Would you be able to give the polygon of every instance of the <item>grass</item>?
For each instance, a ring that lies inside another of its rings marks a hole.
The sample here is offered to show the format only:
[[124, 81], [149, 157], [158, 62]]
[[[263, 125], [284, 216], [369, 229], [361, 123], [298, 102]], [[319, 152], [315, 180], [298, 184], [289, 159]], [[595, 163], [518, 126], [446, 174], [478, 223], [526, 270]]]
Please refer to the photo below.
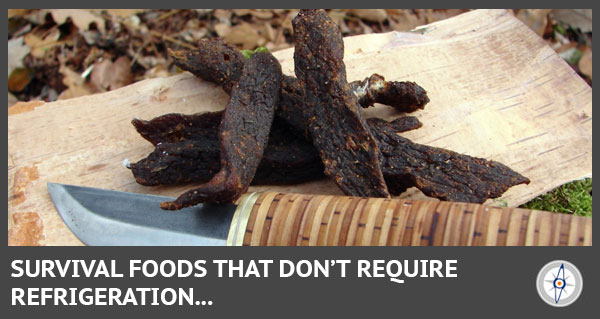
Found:
[[587, 178], [582, 180], [571, 182], [561, 186], [553, 190], [546, 194], [542, 195], [519, 207], [548, 211], [559, 213], [566, 213], [581, 216], [592, 216], [592, 178]]

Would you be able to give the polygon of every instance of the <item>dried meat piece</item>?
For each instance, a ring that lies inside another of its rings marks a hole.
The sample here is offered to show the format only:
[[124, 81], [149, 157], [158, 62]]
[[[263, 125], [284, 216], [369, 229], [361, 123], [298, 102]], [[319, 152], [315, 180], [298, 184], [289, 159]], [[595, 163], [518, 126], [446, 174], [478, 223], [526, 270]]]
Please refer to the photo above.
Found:
[[350, 86], [357, 98], [359, 103], [362, 107], [367, 107], [372, 106], [376, 103], [384, 104], [393, 107], [399, 111], [404, 112], [413, 112], [424, 107], [429, 101], [426, 91], [420, 86], [414, 82], [408, 82], [386, 81], [384, 77], [378, 74], [374, 74], [362, 81], [355, 81], [350, 83]]
[[[237, 49], [218, 39], [207, 39], [199, 42], [198, 49], [192, 50], [168, 51], [174, 59], [176, 65], [200, 78], [220, 85], [229, 94], [233, 85], [239, 78], [243, 66], [247, 60]], [[381, 76], [374, 74], [362, 81], [354, 81], [349, 84], [358, 98], [359, 104], [365, 108], [377, 103], [393, 106], [401, 112], [411, 112], [423, 107], [429, 100], [424, 89], [412, 82], [388, 82]], [[282, 118], [299, 131], [306, 131], [306, 126], [300, 111], [304, 107], [303, 90], [296, 78], [284, 75], [279, 106], [276, 113], [277, 117]]]
[[[218, 130], [224, 111], [211, 112], [199, 113], [188, 115], [177, 113], [171, 113], [160, 116], [150, 120], [133, 119], [132, 123], [139, 134], [155, 146], [161, 143], [171, 143], [178, 142], [185, 139], [197, 139], [218, 140]], [[379, 118], [368, 118], [366, 121], [369, 126], [373, 123], [379, 126], [385, 125], [395, 132], [400, 133], [421, 128], [422, 124], [419, 119], [413, 116], [402, 116], [389, 122]], [[270, 134], [269, 143], [273, 140], [277, 143], [283, 144], [285, 139], [291, 140], [290, 144], [294, 144], [299, 138], [303, 143], [311, 143], [303, 138], [299, 132], [295, 130], [286, 123], [280, 119], [275, 118], [272, 125]]]
[[221, 39], [212, 38], [199, 41], [197, 50], [187, 51], [178, 51], [168, 50], [169, 54], [174, 58], [175, 64], [184, 70], [186, 70], [203, 79], [220, 85], [229, 94], [232, 88], [239, 79], [242, 74], [243, 67], [247, 60], [239, 50], [232, 46], [227, 44]]
[[210, 181], [179, 196], [175, 201], [161, 203], [161, 209], [176, 210], [203, 202], [233, 202], [247, 190], [260, 162], [267, 144], [269, 132], [277, 105], [278, 106], [281, 87], [281, 68], [277, 60], [270, 53], [260, 52], [254, 54], [244, 66], [242, 74], [238, 81], [231, 90], [231, 97], [222, 117], [219, 129], [220, 151], [220, 170], [214, 175]]
[[[155, 150], [145, 158], [135, 163], [129, 164], [137, 183], [147, 186], [151, 186], [193, 182], [198, 183], [204, 183], [210, 180], [220, 169], [219, 125], [223, 112], [187, 115], [177, 114], [167, 114], [148, 121], [134, 120], [136, 128], [140, 134], [156, 146]], [[280, 120], [275, 120], [271, 128], [268, 144], [264, 152], [261, 162], [251, 184], [294, 184], [323, 178], [323, 167], [317, 152], [312, 143], [290, 128], [288, 124]]]
[[[190, 72], [203, 79], [220, 85], [228, 94], [233, 84], [238, 80], [243, 66], [247, 59], [234, 47], [227, 44], [221, 39], [206, 39], [200, 41], [197, 50], [169, 50], [169, 54], [173, 57], [176, 65], [182, 69]], [[413, 82], [385, 81], [384, 76], [374, 74], [361, 81], [354, 81], [349, 84], [357, 97], [360, 105], [366, 108], [378, 103], [392, 106], [403, 112], [410, 112], [423, 108], [429, 101], [426, 91], [420, 86]], [[287, 97], [295, 104], [302, 105], [302, 92], [297, 89], [297, 79], [290, 76], [284, 76], [283, 90], [281, 98], [283, 103]]]
[[[421, 123], [415, 117], [402, 117], [390, 122], [375, 118], [366, 119], [373, 133], [378, 138], [383, 157], [381, 161], [382, 170], [391, 195], [398, 195], [411, 187], [417, 187], [427, 195], [444, 200], [483, 203], [486, 199], [499, 197], [509, 188], [516, 185], [529, 182], [529, 180], [500, 163], [457, 153], [442, 149], [414, 143], [396, 134], [397, 133], [420, 127]], [[170, 114], [148, 121], [144, 121], [144, 132], [154, 132], [153, 136], [159, 136], [156, 149], [146, 158], [130, 166], [137, 182], [144, 185], [162, 185], [175, 183], [208, 181], [220, 168], [219, 161], [218, 128], [221, 112], [211, 113], [174, 116]], [[287, 126], [283, 121], [274, 120], [267, 147], [252, 183], [256, 185], [267, 184], [293, 184], [323, 178], [323, 168], [316, 150], [312, 144]], [[206, 129], [200, 128], [200, 123], [206, 124]], [[177, 127], [186, 127], [183, 131], [177, 131]], [[184, 136], [180, 140], [174, 136]], [[170, 134], [176, 130], [178, 134]]]
[[320, 160], [318, 153], [312, 143], [301, 134], [290, 128], [290, 125], [280, 119], [275, 118], [269, 138], [269, 141], [262, 159], [252, 182], [253, 184], [258, 185], [295, 184], [324, 178], [324, 167]]
[[132, 120], [132, 123], [140, 135], [155, 146], [160, 143], [173, 142], [177, 142], [186, 139], [192, 139], [196, 136], [202, 137], [207, 136], [214, 137], [215, 140], [218, 140], [217, 133], [221, 120], [223, 112], [209, 112], [201, 114], [190, 115], [186, 115], [175, 113], [166, 114], [155, 118], [149, 121], [137, 119]]
[[[155, 150], [145, 158], [129, 165], [137, 182], [142, 185], [151, 186], [193, 182], [202, 183], [209, 181], [220, 168], [220, 156], [218, 132], [223, 112], [210, 112], [208, 113], [187, 115], [179, 114], [166, 114], [148, 121], [136, 119], [132, 121], [137, 131], [146, 139], [156, 146]], [[324, 169], [317, 151], [311, 142], [294, 130], [285, 121], [275, 118], [270, 131], [268, 144], [256, 173], [252, 181], [253, 185], [294, 184], [324, 178]], [[423, 125], [415, 117], [405, 116], [386, 123], [394, 132], [402, 132], [418, 128]], [[368, 124], [380, 119], [367, 119]]]
[[415, 186], [428, 196], [448, 201], [483, 203], [486, 199], [499, 197], [510, 187], [520, 184], [529, 184], [529, 179], [517, 173], [505, 165], [498, 162], [470, 156], [439, 148], [418, 144], [398, 135], [383, 121], [372, 121], [370, 125], [375, 136], [379, 140], [382, 154], [382, 168], [391, 193], [396, 195], [405, 191], [407, 187]]
[[302, 110], [304, 106], [303, 93], [303, 89], [300, 84], [300, 83], [296, 78], [289, 76], [284, 76], [282, 83], [282, 89], [279, 107], [276, 114], [277, 117], [282, 119], [291, 125], [296, 130], [304, 134], [304, 136], [310, 140], [310, 135]]
[[396, 133], [400, 133], [420, 128], [423, 124], [419, 120], [419, 119], [413, 116], [403, 116], [393, 120], [390, 122], [386, 122], [385, 120], [377, 118], [371, 118], [367, 119], [367, 124], [368, 122], [370, 128], [372, 123], [378, 125], [384, 125]]
[[[208, 39], [199, 41], [198, 49], [192, 50], [169, 51], [169, 53], [174, 59], [176, 65], [182, 69], [190, 72], [201, 79], [218, 84], [223, 88], [225, 92], [230, 93], [233, 86], [239, 79], [243, 67], [247, 60], [240, 51], [219, 39]], [[304, 132], [306, 127], [303, 117], [297, 110], [303, 106], [302, 91], [296, 79], [292, 77], [283, 75], [280, 99], [280, 104], [277, 109], [276, 114], [298, 130]]]
[[323, 10], [301, 10], [292, 22], [294, 33], [295, 49], [294, 53], [295, 73], [303, 88], [305, 105], [302, 110], [315, 146], [318, 150], [325, 169], [325, 174], [331, 177], [346, 195], [366, 197], [390, 197], [382, 174], [379, 159], [381, 155], [377, 142], [371, 133], [361, 112], [355, 95], [351, 91], [346, 79], [345, 66], [343, 60], [344, 46], [341, 33], [337, 26]]
[[[357, 98], [360, 105], [364, 108], [372, 106], [376, 103], [384, 104], [393, 107], [402, 112], [412, 112], [423, 108], [429, 101], [426, 92], [419, 86], [413, 82], [389, 82], [377, 74], [373, 74], [372, 76], [362, 81], [356, 81], [349, 84]], [[310, 134], [302, 112], [304, 106], [303, 93], [303, 89], [299, 82], [296, 78], [289, 76], [284, 76], [282, 84], [282, 92], [278, 109], [276, 115], [290, 124], [295, 129], [305, 134], [306, 137], [310, 138]], [[398, 118], [399, 121], [413, 121], [411, 124], [421, 124], [413, 117], [406, 116]], [[366, 83], [366, 86], [358, 86], [362, 83]], [[419, 126], [410, 128], [415, 129], [421, 126]]]
[[218, 135], [216, 130], [211, 138], [184, 139], [176, 142], [166, 142], [157, 144], [155, 150], [145, 158], [135, 163], [130, 164], [129, 166], [137, 183], [147, 186], [167, 185], [172, 184], [192, 182], [199, 183], [206, 183], [221, 169]]

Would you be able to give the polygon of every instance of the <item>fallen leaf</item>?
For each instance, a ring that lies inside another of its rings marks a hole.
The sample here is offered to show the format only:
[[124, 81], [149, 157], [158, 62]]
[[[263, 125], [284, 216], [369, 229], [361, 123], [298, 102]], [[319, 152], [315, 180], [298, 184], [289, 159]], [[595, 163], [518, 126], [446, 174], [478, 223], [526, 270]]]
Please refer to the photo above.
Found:
[[147, 56], [138, 56], [135, 61], [137, 63], [141, 65], [146, 69], [150, 69], [158, 65], [164, 64], [168, 63], [164, 57], [160, 56], [149, 55]]
[[562, 58], [570, 64], [573, 65], [577, 65], [582, 56], [582, 53], [578, 49], [574, 47], [560, 53], [559, 54]]
[[273, 12], [269, 10], [261, 9], [253, 9], [255, 10], [251, 10], [250, 13], [253, 17], [260, 19], [267, 20], [273, 18]]
[[216, 9], [213, 13], [214, 17], [218, 19], [221, 22], [230, 23], [232, 12], [229, 10], [220, 9]]
[[251, 11], [250, 9], [233, 9], [232, 11], [238, 16], [250, 15]]
[[592, 32], [592, 9], [554, 9], [551, 13], [552, 17], [556, 20], [563, 22], [569, 25], [575, 29], [579, 28], [583, 33]]
[[67, 88], [56, 98], [59, 100], [63, 100], [92, 94], [98, 91], [90, 84], [85, 82], [85, 79], [78, 73], [67, 66], [63, 64], [59, 67], [59, 71], [63, 77], [63, 83]]
[[29, 22], [28, 24], [24, 26], [20, 29], [15, 31], [11, 36], [11, 39], [14, 39], [19, 38], [30, 32], [32, 30], [32, 26]]
[[426, 20], [424, 15], [420, 16], [420, 17], [411, 12], [407, 10], [398, 10], [389, 20], [390, 26], [393, 30], [400, 31], [410, 31], [414, 29], [419, 26], [426, 24]]
[[292, 44], [286, 43], [282, 43], [278, 44], [273, 42], [268, 42], [270, 43], [266, 43], [265, 46], [268, 51], [273, 52], [285, 49], [292, 47]]
[[134, 15], [148, 11], [147, 9], [105, 9], [100, 11], [102, 11], [108, 12], [111, 15], [124, 19]]
[[25, 68], [21, 67], [19, 68], [15, 68], [8, 77], [8, 90], [14, 92], [20, 92], [24, 90], [31, 81], [32, 78], [30, 72]]
[[[328, 12], [328, 16], [334, 21], [334, 23], [338, 25], [342, 34], [347, 34], [351, 31], [350, 30], [345, 22], [346, 17], [345, 13], [339, 10], [332, 10]], [[286, 19], [285, 23], [287, 24], [290, 17], [288, 14], [288, 19]], [[291, 20], [289, 20], [290, 24], [289, 28], [291, 29], [292, 28], [291, 24]]]
[[372, 34], [373, 32], [372, 28], [367, 25], [361, 20], [359, 20], [358, 23], [361, 27], [363, 32], [363, 34]]
[[47, 51], [51, 49], [56, 46], [60, 45], [63, 41], [59, 41], [60, 35], [60, 31], [57, 25], [49, 29], [45, 29], [39, 26], [23, 37], [24, 41], [31, 49], [31, 54], [35, 57], [40, 59], [44, 57]]
[[547, 16], [551, 9], [521, 9], [517, 12], [516, 17], [528, 26], [539, 35], [542, 36], [544, 33], [547, 23]]
[[110, 59], [105, 59], [100, 62], [96, 63], [90, 77], [90, 83], [94, 85], [100, 91], [112, 90], [131, 84], [133, 79], [130, 66], [131, 60], [126, 56], [121, 56], [114, 62], [110, 61]]
[[214, 29], [218, 36], [222, 38], [223, 38], [231, 31], [231, 27], [229, 24], [222, 22], [220, 22], [214, 25]]
[[577, 47], [578, 44], [575, 42], [568, 42], [564, 44], [555, 49], [555, 51], [559, 54]]
[[96, 93], [96, 91], [92, 86], [88, 85], [84, 85], [82, 86], [77, 86], [71, 87], [65, 90], [58, 95], [57, 100], [64, 100], [78, 97], [90, 95]]
[[102, 37], [101, 33], [97, 30], [86, 30], [82, 31], [79, 31], [79, 34], [82, 35], [86, 43], [91, 46], [95, 47], [95, 46], [102, 38]]
[[571, 41], [565, 36], [558, 32], [554, 32], [554, 38], [555, 42], [552, 43], [551, 46], [553, 49], [558, 50], [562, 47], [569, 45], [573, 45], [576, 46], [577, 44], [578, 43], [571, 44]]
[[100, 49], [95, 46], [93, 46], [87, 55], [83, 62], [83, 68], [87, 68], [104, 55], [104, 50]]
[[95, 23], [99, 30], [104, 31], [105, 20], [88, 10], [80, 9], [54, 9], [50, 11], [54, 20], [58, 25], [62, 24], [70, 17], [74, 25], [80, 30], [88, 30], [91, 23]]
[[205, 37], [209, 32], [207, 28], [199, 26], [197, 20], [190, 20], [186, 23], [186, 27], [185, 30], [180, 33], [180, 35], [185, 41], [193, 43]]
[[213, 9], [194, 9], [194, 11], [196, 11], [198, 13], [200, 17], [204, 17], [205, 16], [215, 10]]
[[14, 39], [22, 36], [30, 31], [32, 27], [30, 22], [25, 19], [21, 17], [17, 17], [13, 18], [9, 18], [7, 26], [8, 39]]
[[584, 51], [583, 55], [579, 61], [579, 64], [578, 64], [580, 72], [586, 75], [591, 79], [592, 79], [592, 50], [588, 48], [588, 49]]
[[382, 22], [386, 20], [387, 18], [387, 14], [385, 10], [383, 9], [350, 9], [349, 12], [353, 15], [365, 20], [375, 22]]
[[8, 9], [8, 19], [10, 19], [12, 17], [18, 16], [22, 16], [26, 14], [30, 11], [32, 10], [28, 9]]
[[20, 38], [12, 39], [8, 40], [8, 74], [9, 76], [14, 69], [19, 67], [23, 67], [23, 58], [32, 50], [29, 46], [24, 43], [23, 37], [18, 37]]
[[23, 17], [26, 19], [30, 22], [36, 25], [40, 25], [45, 23], [47, 14], [49, 13], [49, 10], [45, 9], [40, 9], [42, 10], [31, 10]]
[[170, 75], [167, 69], [165, 68], [164, 64], [160, 64], [146, 71], [142, 79], [147, 79], [161, 77], [167, 77]]
[[443, 10], [427, 10], [426, 19], [426, 23], [431, 23], [442, 20], [447, 19], [465, 12], [469, 10], [461, 9], [445, 9]]
[[126, 26], [131, 29], [137, 30], [140, 26], [141, 20], [138, 16], [134, 14], [121, 19]]
[[244, 22], [231, 28], [230, 32], [227, 33], [224, 38], [226, 42], [237, 45], [241, 45], [243, 49], [252, 49], [259, 45], [261, 45], [260, 41], [261, 39], [255, 27], [249, 24]]
[[274, 41], [276, 36], [275, 31], [269, 22], [264, 22], [261, 27], [260, 34], [268, 41]]
[[79, 86], [83, 84], [85, 82], [81, 75], [73, 70], [64, 64], [59, 67], [59, 72], [62, 74], [63, 78], [63, 84], [67, 87]]

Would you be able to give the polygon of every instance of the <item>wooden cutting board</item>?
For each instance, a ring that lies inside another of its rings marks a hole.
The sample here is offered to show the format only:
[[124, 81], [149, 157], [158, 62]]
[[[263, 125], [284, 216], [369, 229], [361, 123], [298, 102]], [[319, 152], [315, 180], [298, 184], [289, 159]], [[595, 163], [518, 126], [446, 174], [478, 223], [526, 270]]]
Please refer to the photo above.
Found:
[[[427, 90], [431, 101], [424, 110], [414, 113], [424, 124], [422, 128], [402, 134], [416, 142], [502, 162], [531, 179], [531, 184], [512, 187], [501, 199], [491, 200], [486, 204], [516, 206], [569, 181], [592, 176], [592, 89], [536, 34], [505, 10], [478, 10], [418, 28], [415, 32], [364, 35], [345, 38], [348, 81], [361, 79], [373, 73], [379, 73], [389, 80], [407, 80], [417, 82]], [[46, 188], [48, 181], [135, 192], [176, 196], [195, 185], [167, 187], [146, 187], [136, 184], [130, 172], [123, 164], [123, 160], [138, 161], [154, 149], [136, 133], [130, 122], [133, 117], [146, 119], [172, 112], [190, 113], [221, 110], [229, 98], [219, 87], [184, 73], [171, 77], [146, 80], [111, 92], [49, 103], [35, 102], [17, 104], [8, 110], [8, 245], [81, 245], [80, 241], [65, 226], [53, 205]], [[327, 180], [291, 186], [262, 186], [249, 189], [307, 193], [342, 194], [334, 184]], [[274, 53], [280, 60], [285, 73], [293, 74], [293, 48]], [[392, 119], [401, 115], [388, 107], [379, 105], [366, 111], [366, 115]], [[399, 197], [425, 198], [418, 190], [412, 189]]]

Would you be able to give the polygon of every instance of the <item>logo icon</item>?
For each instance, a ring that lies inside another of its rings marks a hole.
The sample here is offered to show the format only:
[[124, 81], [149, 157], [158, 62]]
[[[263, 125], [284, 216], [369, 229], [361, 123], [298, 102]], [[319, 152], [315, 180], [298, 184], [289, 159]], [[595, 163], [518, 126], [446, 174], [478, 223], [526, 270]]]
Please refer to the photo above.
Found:
[[547, 303], [552, 306], [558, 307], [562, 307], [570, 305], [578, 299], [582, 291], [583, 283], [581, 274], [577, 268], [570, 262], [561, 260], [556, 260], [545, 265], [538, 274], [536, 283], [539, 296]]

